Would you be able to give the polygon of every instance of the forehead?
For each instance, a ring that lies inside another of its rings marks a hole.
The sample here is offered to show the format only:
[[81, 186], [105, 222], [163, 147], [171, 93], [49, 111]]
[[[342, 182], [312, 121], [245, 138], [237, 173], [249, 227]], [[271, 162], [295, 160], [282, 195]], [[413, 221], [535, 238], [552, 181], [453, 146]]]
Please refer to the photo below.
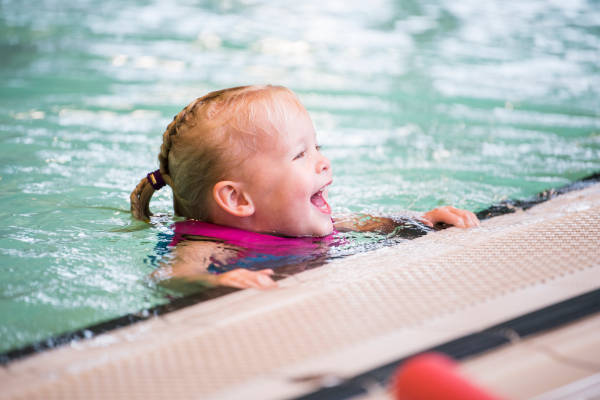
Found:
[[265, 144], [271, 145], [287, 145], [302, 141], [308, 138], [314, 138], [315, 134], [314, 128], [309, 115], [305, 108], [294, 98], [287, 98], [276, 104], [272, 107], [268, 105], [261, 110], [262, 112], [256, 114], [256, 124], [259, 141]]

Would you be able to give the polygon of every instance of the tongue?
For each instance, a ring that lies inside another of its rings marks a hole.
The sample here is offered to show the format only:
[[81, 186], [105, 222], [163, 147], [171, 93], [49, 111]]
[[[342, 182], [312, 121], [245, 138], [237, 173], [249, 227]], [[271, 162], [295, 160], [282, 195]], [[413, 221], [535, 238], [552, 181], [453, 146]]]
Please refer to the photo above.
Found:
[[326, 214], [330, 214], [331, 210], [329, 205], [325, 199], [324, 199], [322, 191], [320, 191], [311, 196], [311, 203], [316, 207], [322, 212]]

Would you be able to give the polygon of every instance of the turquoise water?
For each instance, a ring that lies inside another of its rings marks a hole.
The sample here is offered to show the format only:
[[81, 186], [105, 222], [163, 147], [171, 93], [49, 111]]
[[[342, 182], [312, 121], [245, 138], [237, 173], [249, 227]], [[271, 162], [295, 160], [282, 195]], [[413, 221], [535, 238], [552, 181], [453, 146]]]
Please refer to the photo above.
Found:
[[153, 199], [152, 209], [164, 215], [149, 226], [131, 220], [127, 197], [140, 178], [157, 166], [156, 157], [162, 133], [172, 116], [192, 99], [214, 89], [249, 83], [283, 84], [296, 91], [312, 115], [325, 153], [332, 161], [335, 179], [330, 198], [335, 212], [358, 211], [393, 213], [404, 209], [421, 210], [448, 203], [476, 211], [505, 198], [522, 198], [600, 170], [600, 8], [596, 1], [568, 1], [482, 2], [474, 1], [240, 1], [35, 1], [25, 7], [18, 1], [0, 0], [0, 160], [0, 352], [167, 301], [165, 289], [155, 288], [144, 278], [154, 269], [147, 256], [153, 254], [158, 232], [169, 229], [172, 200], [166, 190]]

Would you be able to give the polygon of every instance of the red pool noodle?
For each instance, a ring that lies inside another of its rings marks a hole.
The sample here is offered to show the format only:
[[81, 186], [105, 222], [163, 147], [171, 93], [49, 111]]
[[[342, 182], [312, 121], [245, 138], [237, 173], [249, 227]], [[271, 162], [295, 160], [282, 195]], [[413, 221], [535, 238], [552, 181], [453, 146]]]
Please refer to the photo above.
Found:
[[427, 353], [417, 356], [407, 361], [398, 368], [393, 378], [392, 389], [395, 400], [500, 400], [500, 398], [489, 393], [471, 383], [458, 372], [455, 361], [444, 355], [439, 353]]

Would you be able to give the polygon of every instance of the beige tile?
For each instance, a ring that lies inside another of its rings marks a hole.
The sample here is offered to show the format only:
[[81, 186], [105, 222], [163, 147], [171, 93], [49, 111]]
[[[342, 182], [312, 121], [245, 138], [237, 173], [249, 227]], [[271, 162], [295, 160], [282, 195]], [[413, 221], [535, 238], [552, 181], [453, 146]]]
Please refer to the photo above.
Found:
[[600, 372], [598, 352], [600, 345], [600, 315], [595, 315], [555, 330], [525, 339], [471, 359], [461, 364], [461, 370], [474, 381], [509, 399], [525, 399], [539, 395]]

